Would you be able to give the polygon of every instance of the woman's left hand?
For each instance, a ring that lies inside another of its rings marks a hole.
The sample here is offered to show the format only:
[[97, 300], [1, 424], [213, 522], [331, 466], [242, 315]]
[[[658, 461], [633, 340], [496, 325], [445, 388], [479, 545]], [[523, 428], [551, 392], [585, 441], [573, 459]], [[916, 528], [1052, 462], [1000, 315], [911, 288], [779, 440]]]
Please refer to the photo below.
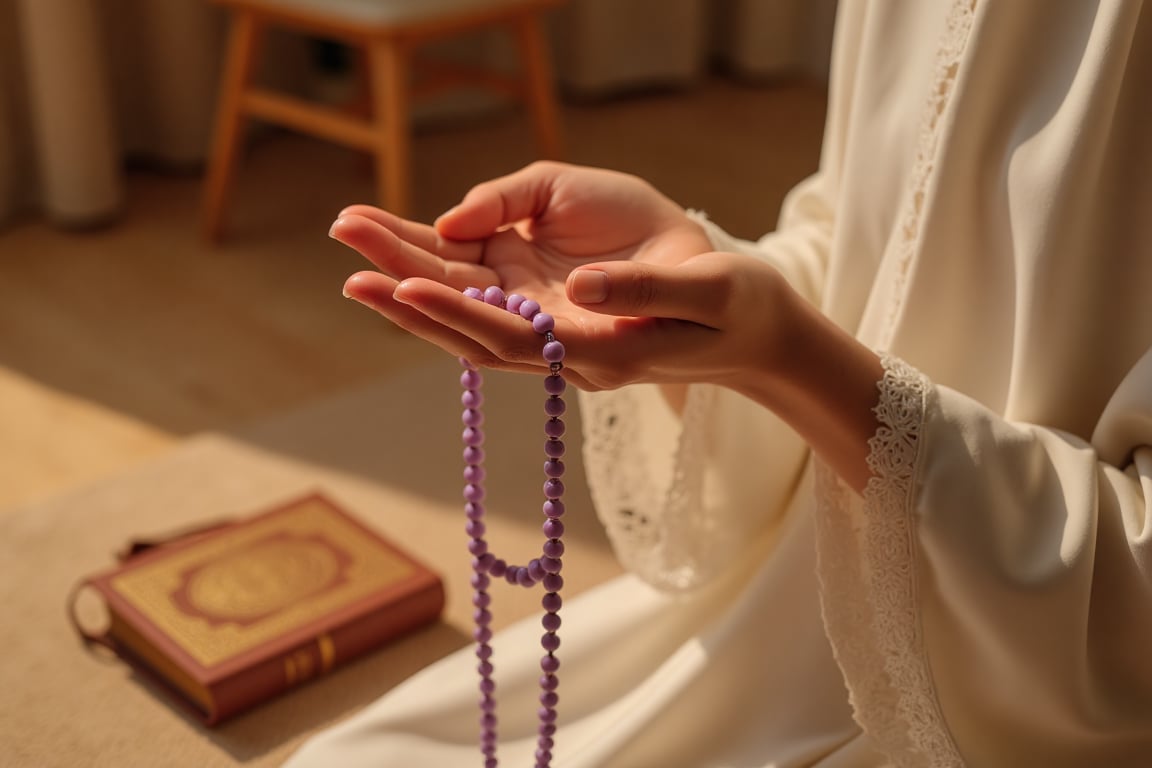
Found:
[[[786, 341], [790, 314], [802, 300], [774, 268], [750, 256], [715, 252], [693, 256], [674, 266], [630, 261], [611, 261], [579, 266], [567, 275], [564, 307], [542, 307], [556, 318], [555, 336], [566, 346], [565, 376], [577, 386], [587, 390], [610, 389], [633, 383], [673, 383], [708, 382], [740, 388], [740, 380], [770, 370]], [[433, 280], [412, 277], [398, 285], [393, 298], [438, 324], [464, 335], [472, 342], [452, 351], [483, 367], [514, 370], [548, 370], [540, 354], [542, 340], [527, 321], [502, 309], [464, 296], [461, 292]]]

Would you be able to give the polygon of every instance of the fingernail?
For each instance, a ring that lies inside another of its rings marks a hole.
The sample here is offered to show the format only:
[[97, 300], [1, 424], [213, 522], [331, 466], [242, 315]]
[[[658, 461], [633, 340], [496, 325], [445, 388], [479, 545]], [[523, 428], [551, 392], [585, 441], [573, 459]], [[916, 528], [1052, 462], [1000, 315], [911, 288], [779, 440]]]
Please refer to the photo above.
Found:
[[335, 238], [334, 233], [337, 227], [341, 224], [345, 217], [341, 216], [336, 219], [329, 228], [328, 237]]
[[458, 206], [455, 206], [437, 216], [433, 223], [434, 224], [444, 218], [450, 215], [455, 212]]
[[344, 298], [351, 299], [363, 303], [360, 298], [355, 295], [353, 289], [361, 280], [360, 275], [352, 275], [343, 282], [342, 289], [342, 294]]
[[392, 297], [394, 301], [411, 306], [413, 305], [411, 299], [406, 296], [407, 291], [406, 287], [407, 281], [401, 281], [393, 291]]
[[588, 269], [573, 272], [570, 279], [570, 290], [571, 298], [578, 303], [589, 304], [595, 304], [603, 302], [607, 298], [608, 290], [608, 277], [606, 273], [600, 270]]

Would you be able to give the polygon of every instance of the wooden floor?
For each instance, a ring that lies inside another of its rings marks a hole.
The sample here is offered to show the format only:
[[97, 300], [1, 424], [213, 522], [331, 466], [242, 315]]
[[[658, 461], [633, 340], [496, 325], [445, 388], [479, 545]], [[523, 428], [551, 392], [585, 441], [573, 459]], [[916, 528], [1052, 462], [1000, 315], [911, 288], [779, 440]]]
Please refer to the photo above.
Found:
[[[126, 211], [116, 226], [89, 232], [63, 232], [35, 220], [0, 230], [0, 505], [33, 500], [92, 480], [165, 450], [190, 434], [246, 426], [381, 376], [436, 353], [340, 296], [344, 276], [365, 266], [360, 257], [325, 237], [334, 214], [346, 204], [370, 200], [372, 185], [366, 161], [350, 153], [303, 137], [273, 133], [251, 148], [236, 192], [229, 240], [210, 249], [196, 235], [201, 178], [136, 172], [129, 177]], [[752, 238], [771, 228], [786, 189], [816, 168], [825, 103], [822, 88], [799, 83], [750, 86], [716, 78], [696, 88], [565, 106], [564, 115], [572, 161], [640, 173], [685, 206], [703, 209], [731, 232]], [[423, 128], [415, 139], [418, 217], [429, 221], [480, 180], [512, 170], [532, 160], [528, 129], [518, 113], [496, 113], [469, 120], [466, 124]]]

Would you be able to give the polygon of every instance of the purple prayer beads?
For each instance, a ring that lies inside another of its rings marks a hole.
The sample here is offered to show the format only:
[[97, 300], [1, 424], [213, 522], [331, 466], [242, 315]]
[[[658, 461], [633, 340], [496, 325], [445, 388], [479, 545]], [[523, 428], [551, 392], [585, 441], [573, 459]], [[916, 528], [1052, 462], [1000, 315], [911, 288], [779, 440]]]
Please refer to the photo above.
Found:
[[544, 651], [541, 667], [536, 768], [550, 768], [557, 721], [559, 659], [554, 655], [560, 644], [559, 637], [562, 577], [563, 525], [559, 518], [564, 514], [563, 493], [564, 422], [559, 418], [566, 410], [562, 397], [567, 385], [561, 374], [565, 349], [553, 336], [554, 318], [540, 311], [539, 303], [514, 293], [506, 296], [498, 286], [485, 289], [467, 288], [463, 294], [530, 320], [535, 331], [545, 337], [542, 355], [551, 372], [545, 379], [545, 441], [543, 523], [544, 542], [541, 555], [524, 566], [513, 565], [489, 552], [484, 521], [485, 478], [483, 442], [483, 376], [466, 358], [459, 358], [464, 370], [461, 375], [463, 414], [465, 529], [470, 538], [468, 548], [472, 556], [472, 578], [477, 668], [479, 673], [480, 743], [485, 768], [497, 768], [497, 708], [495, 690], [489, 587], [493, 578], [503, 577], [509, 584], [531, 587], [541, 583], [544, 589], [541, 645]]

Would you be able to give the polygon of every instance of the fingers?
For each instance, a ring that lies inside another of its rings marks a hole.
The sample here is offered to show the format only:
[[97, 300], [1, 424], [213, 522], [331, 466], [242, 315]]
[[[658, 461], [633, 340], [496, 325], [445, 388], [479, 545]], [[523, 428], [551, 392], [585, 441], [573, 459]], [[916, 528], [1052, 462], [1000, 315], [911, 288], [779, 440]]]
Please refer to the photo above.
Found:
[[567, 296], [573, 303], [592, 311], [608, 315], [667, 318], [689, 321], [710, 327], [720, 327], [730, 305], [733, 273], [723, 260], [697, 257], [675, 266], [635, 262], [608, 262], [584, 266], [572, 271], [566, 281]]
[[357, 215], [347, 215], [339, 218], [332, 225], [329, 232], [331, 237], [359, 252], [380, 269], [389, 274], [413, 274], [435, 279], [443, 277], [444, 269], [442, 261], [427, 251], [402, 239], [387, 228], [368, 218]]
[[[405, 305], [408, 312], [424, 316], [424, 320], [405, 316], [411, 326], [404, 326], [455, 355], [464, 357], [479, 367], [539, 374], [547, 374], [550, 366], [543, 358], [543, 339], [524, 318], [503, 308], [487, 304], [431, 281], [414, 279], [401, 282], [392, 294], [394, 301]], [[580, 370], [565, 363], [563, 377], [573, 385], [582, 389], [597, 389], [601, 386], [593, 382]], [[573, 328], [565, 328], [558, 336], [563, 344]], [[455, 328], [466, 329], [468, 336], [460, 332]]]
[[402, 239], [430, 252], [436, 252], [439, 243], [439, 239], [434, 229], [430, 226], [409, 221], [389, 212], [374, 206], [361, 204], [353, 204], [341, 210], [337, 217], [337, 221], [347, 216], [358, 216], [373, 221], [394, 233]]
[[[398, 284], [394, 279], [376, 272], [359, 272], [348, 278], [344, 286], [344, 295], [374, 310], [405, 330], [430, 342], [456, 356], [465, 357], [477, 365], [515, 370], [540, 372], [540, 366], [515, 364], [498, 358], [494, 353], [477, 341], [458, 331], [453, 327], [469, 327], [461, 324], [456, 326], [446, 324], [433, 315], [418, 310], [394, 297]], [[451, 289], [445, 289], [449, 295], [456, 294], [474, 304], [480, 304]]]
[[537, 162], [511, 174], [475, 186], [465, 196], [461, 203], [438, 218], [434, 225], [437, 232], [444, 237], [455, 240], [474, 240], [488, 237], [502, 228], [522, 220], [535, 218], [547, 210], [551, 197], [551, 191], [557, 179], [568, 166], [552, 162]]
[[376, 223], [395, 234], [398, 238], [428, 252], [450, 260], [478, 263], [482, 253], [482, 246], [478, 243], [447, 241], [441, 237], [434, 227], [402, 218], [375, 206], [357, 204], [346, 207], [338, 214], [337, 221], [346, 217], [357, 216]]
[[[646, 317], [593, 317], [573, 320], [556, 315], [556, 338], [566, 346], [563, 377], [576, 387], [589, 390], [613, 388], [632, 383], [705, 380], [732, 367], [717, 351], [723, 332], [699, 323]], [[544, 374], [549, 368], [543, 357], [543, 340], [530, 323], [501, 307], [489, 305], [432, 281], [419, 278], [385, 284], [379, 297], [356, 283], [370, 284], [383, 276], [364, 272], [349, 281], [348, 294], [377, 310], [413, 333], [481, 367]]]
[[409, 305], [437, 322], [450, 328], [466, 329], [468, 334], [484, 349], [483, 358], [471, 360], [480, 366], [528, 370], [546, 365], [542, 360], [540, 335], [534, 331], [531, 324], [518, 315], [501, 308], [484, 303], [432, 281], [411, 278], [400, 283], [393, 295], [396, 301]]
[[[390, 214], [378, 210], [369, 216], [353, 212], [341, 216], [331, 227], [330, 236], [360, 253], [385, 273], [395, 278], [420, 277], [441, 281], [458, 289], [474, 283], [492, 283], [497, 279], [492, 270], [475, 263], [479, 257], [469, 261], [447, 260], [421, 246], [420, 242], [428, 242], [427, 234], [420, 235], [410, 226], [415, 242], [389, 228], [395, 221], [384, 223], [383, 219], [397, 220]], [[475, 251], [480, 254], [479, 243]]]

